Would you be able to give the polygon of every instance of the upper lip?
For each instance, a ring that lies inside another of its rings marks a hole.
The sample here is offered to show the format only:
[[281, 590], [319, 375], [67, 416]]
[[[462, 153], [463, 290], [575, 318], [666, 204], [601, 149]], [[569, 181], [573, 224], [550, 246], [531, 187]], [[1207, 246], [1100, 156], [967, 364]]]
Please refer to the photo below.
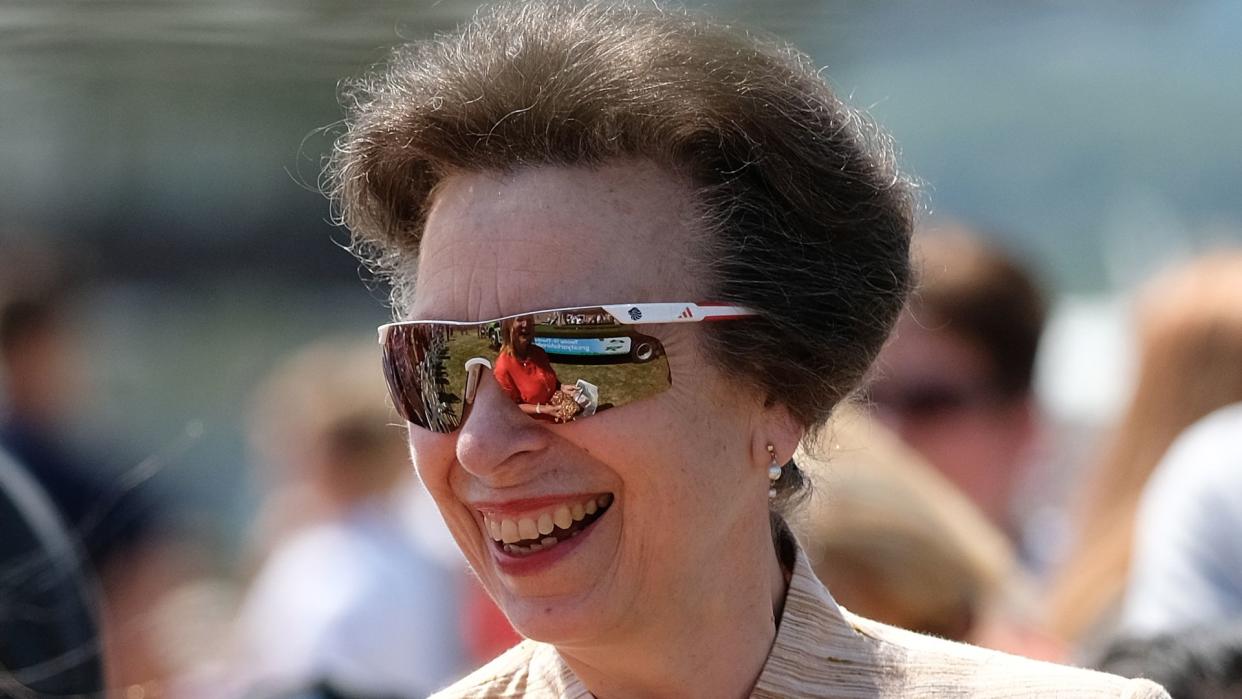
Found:
[[517, 514], [534, 511], [553, 505], [577, 502], [602, 495], [609, 491], [585, 491], [577, 493], [552, 495], [499, 501], [477, 501], [468, 503], [470, 507], [480, 512], [488, 514]]

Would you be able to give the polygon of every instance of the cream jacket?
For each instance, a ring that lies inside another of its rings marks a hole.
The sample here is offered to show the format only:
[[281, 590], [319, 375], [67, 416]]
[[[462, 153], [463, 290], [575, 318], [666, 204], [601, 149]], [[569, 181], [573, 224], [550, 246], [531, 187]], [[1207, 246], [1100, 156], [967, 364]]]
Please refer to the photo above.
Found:
[[[858, 617], [838, 605], [815, 576], [803, 551], [792, 543], [797, 555], [777, 636], [751, 696], [762, 699], [801, 697], [865, 698], [928, 697], [972, 698], [1052, 698], [1168, 699], [1168, 693], [1148, 680], [1131, 680], [1099, 672], [1041, 662], [919, 634]], [[549, 644], [526, 640], [448, 688], [434, 695], [433, 699], [494, 699], [523, 697], [591, 699], [591, 694]]]

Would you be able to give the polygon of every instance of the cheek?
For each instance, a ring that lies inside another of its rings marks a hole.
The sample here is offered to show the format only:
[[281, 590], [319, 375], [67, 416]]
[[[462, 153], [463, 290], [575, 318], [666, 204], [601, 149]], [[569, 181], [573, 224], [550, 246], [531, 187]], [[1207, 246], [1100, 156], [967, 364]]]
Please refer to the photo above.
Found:
[[739, 502], [737, 496], [749, 485], [746, 481], [751, 429], [749, 414], [738, 406], [746, 402], [698, 364], [673, 365], [674, 383], [665, 393], [616, 412], [614, 421], [604, 417], [582, 423], [582, 428], [593, 433], [580, 443], [612, 469], [633, 499], [631, 505], [648, 516], [655, 507], [684, 519], [707, 509], [723, 514], [721, 502]]
[[454, 435], [442, 435], [415, 428], [410, 430], [409, 442], [413, 459], [419, 478], [435, 503], [444, 522], [459, 548], [475, 570], [482, 570], [481, 566], [486, 557], [485, 545], [470, 510], [463, 504], [453, 487], [454, 477], [461, 474], [461, 469], [455, 468], [456, 439]]
[[451, 495], [450, 478], [455, 457], [455, 439], [450, 435], [443, 435], [419, 429], [411, 428], [409, 434], [409, 443], [412, 459], [420, 479], [428, 491], [442, 507], [441, 498]]

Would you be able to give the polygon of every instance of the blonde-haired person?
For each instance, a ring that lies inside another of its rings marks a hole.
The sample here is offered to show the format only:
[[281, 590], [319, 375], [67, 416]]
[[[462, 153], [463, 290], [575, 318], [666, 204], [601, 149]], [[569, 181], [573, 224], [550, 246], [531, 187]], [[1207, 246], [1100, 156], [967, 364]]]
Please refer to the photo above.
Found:
[[1153, 280], [1138, 298], [1137, 317], [1139, 356], [1137, 379], [1132, 397], [1087, 483], [1080, 505], [1076, 540], [1053, 587], [1050, 610], [1051, 630], [1087, 649], [1113, 632], [1131, 560], [1136, 512], [1144, 485], [1176, 437], [1199, 419], [1220, 408], [1242, 400], [1242, 249], [1213, 253], [1178, 266]]
[[798, 460], [819, 485], [792, 524], [802, 540], [814, 570], [841, 603], [855, 613], [902, 628], [1041, 659], [1060, 659], [1064, 649], [1039, 627], [1037, 586], [1024, 574], [1007, 537], [964, 493], [883, 425], [857, 410], [842, 410], [828, 426], [823, 458], [812, 452], [800, 453]]
[[960, 491], [881, 425], [854, 411], [842, 411], [827, 427], [827, 459], [803, 452], [797, 460], [817, 484], [802, 512], [791, 522], [818, 577], [831, 589], [838, 601], [855, 613], [890, 624], [959, 641], [970, 640], [979, 620], [1014, 572], [1014, 555], [1006, 538]]
[[265, 495], [265, 517], [257, 534], [275, 539], [310, 522], [330, 518], [358, 504], [394, 492], [411, 477], [399, 435], [394, 439], [393, 418], [385, 404], [382, 378], [374, 376], [374, 358], [366, 343], [340, 338], [316, 341], [285, 356], [255, 388], [248, 418], [249, 441], [261, 469], [255, 473]]

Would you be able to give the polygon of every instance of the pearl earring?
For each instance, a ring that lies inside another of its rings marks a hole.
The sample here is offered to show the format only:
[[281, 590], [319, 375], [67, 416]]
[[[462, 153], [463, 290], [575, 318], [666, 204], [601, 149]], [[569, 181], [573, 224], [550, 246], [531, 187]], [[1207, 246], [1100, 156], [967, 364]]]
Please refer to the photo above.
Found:
[[768, 444], [767, 449], [771, 462], [768, 471], [768, 475], [771, 487], [769, 488], [768, 495], [770, 499], [775, 498], [777, 493], [774, 485], [780, 478], [782, 474], [782, 467], [778, 462], [776, 458], [774, 445]]

